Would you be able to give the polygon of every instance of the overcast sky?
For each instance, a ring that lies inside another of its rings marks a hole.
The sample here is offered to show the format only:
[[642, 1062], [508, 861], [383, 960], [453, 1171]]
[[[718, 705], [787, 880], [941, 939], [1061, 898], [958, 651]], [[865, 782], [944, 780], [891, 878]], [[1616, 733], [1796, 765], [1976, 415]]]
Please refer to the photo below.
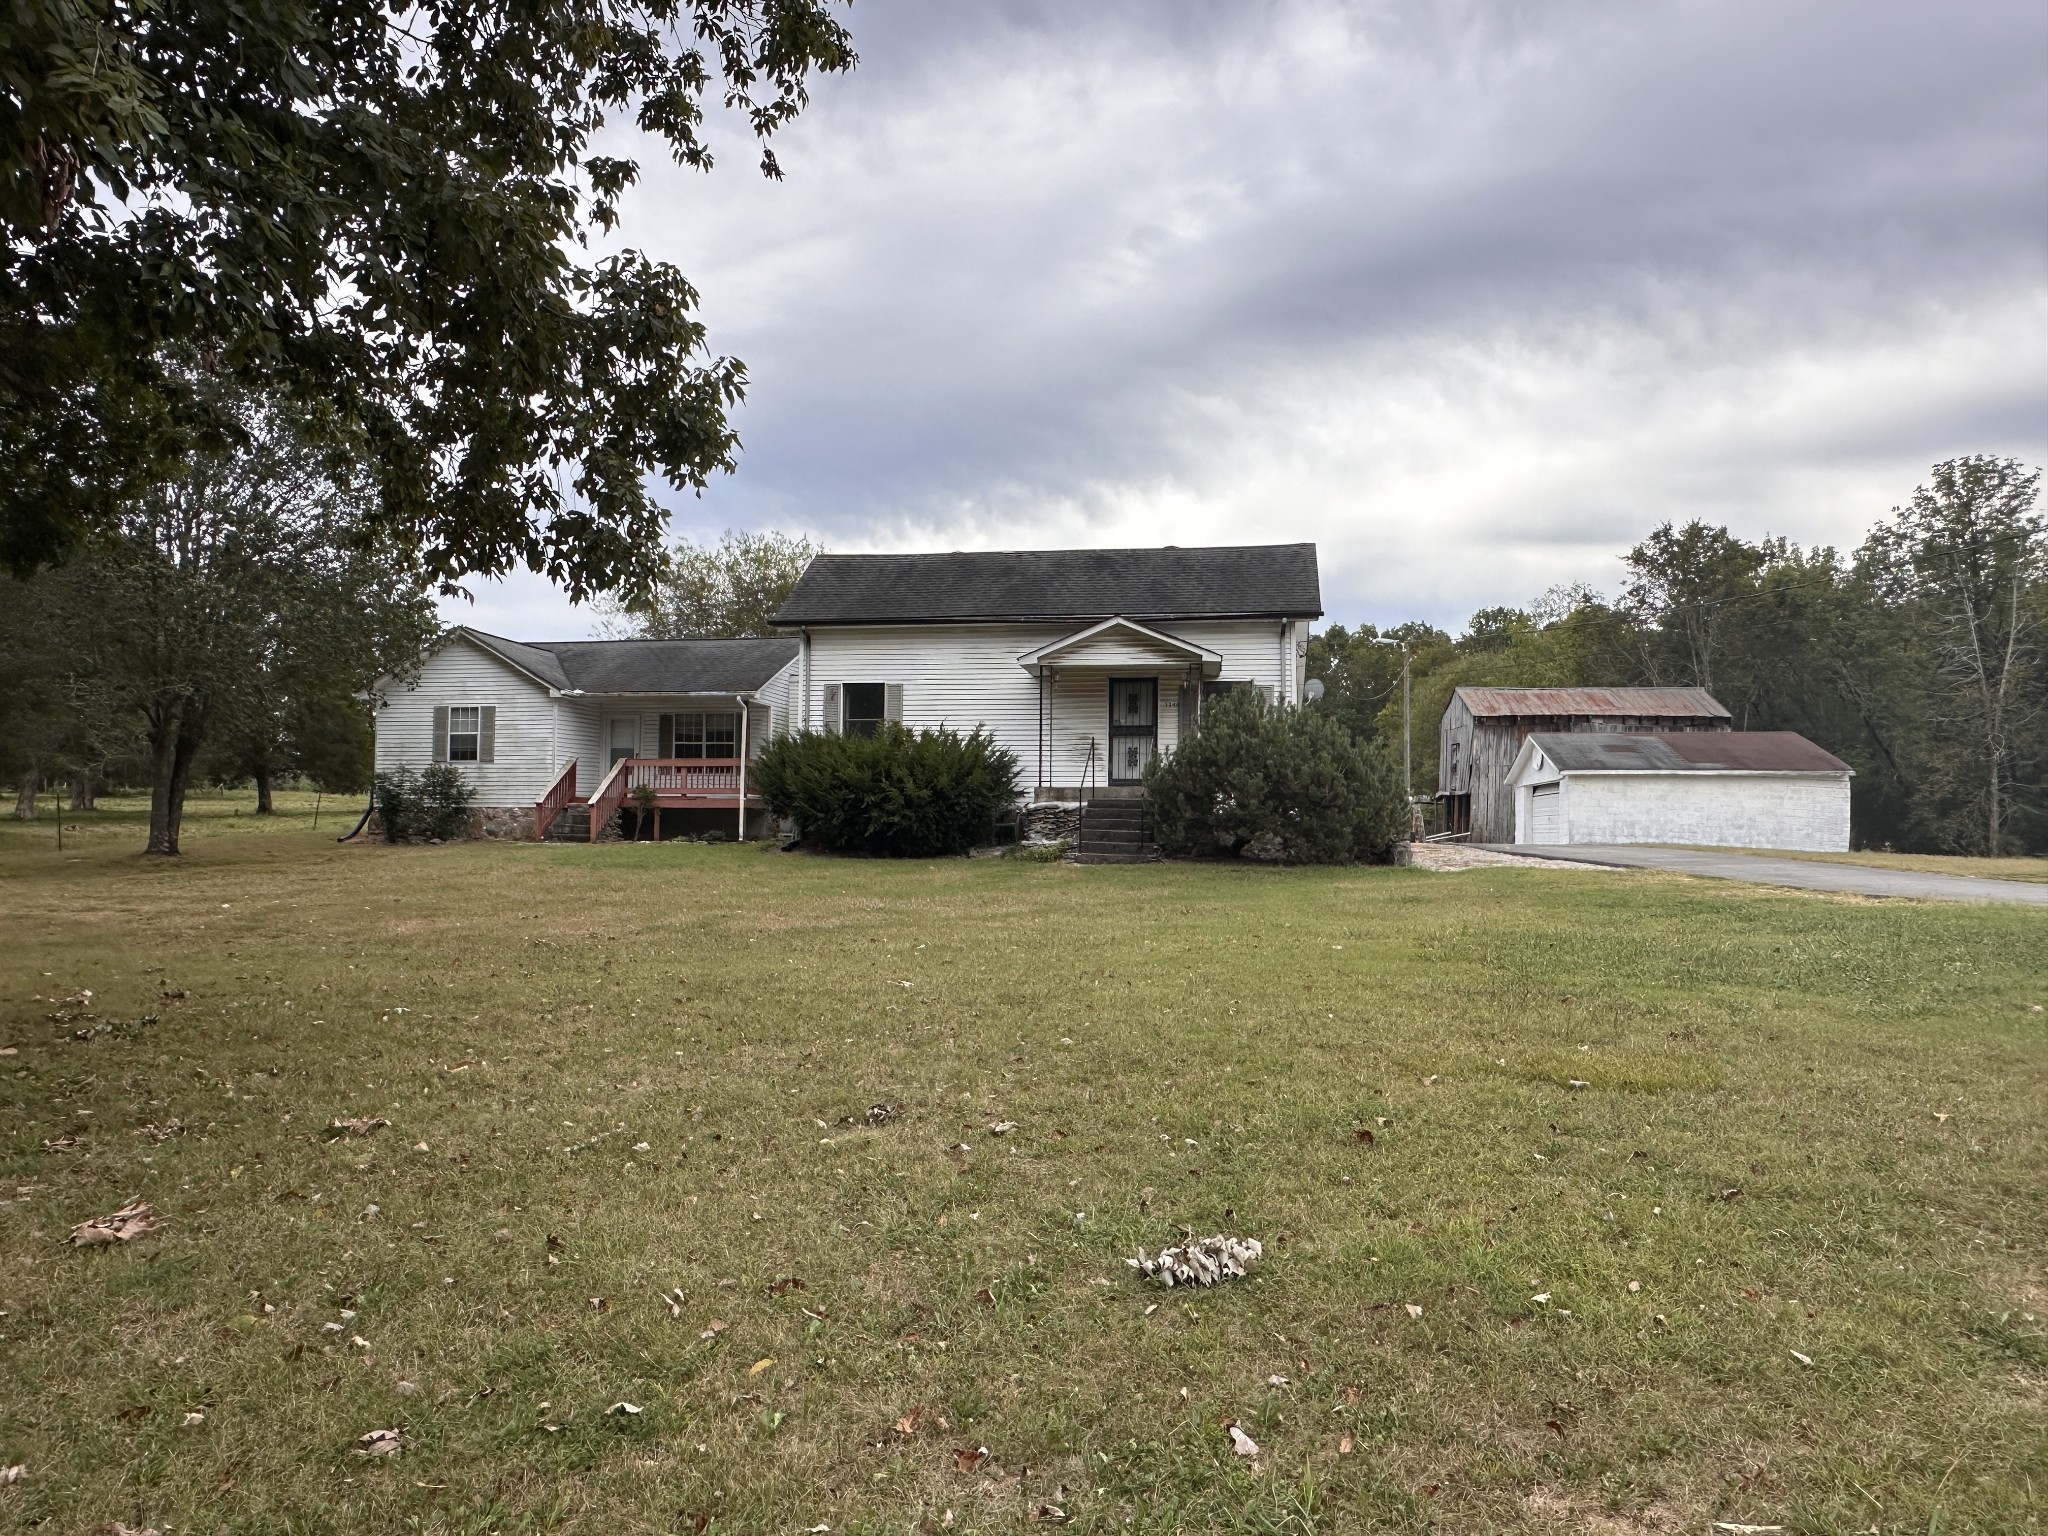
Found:
[[[821, 85], [807, 114], [777, 141], [786, 181], [763, 182], [744, 136], [727, 134], [708, 177], [650, 158], [622, 234], [699, 284], [714, 348], [749, 365], [740, 470], [698, 499], [671, 494], [676, 532], [709, 538], [725, 527], [803, 531], [835, 551], [1316, 541], [1330, 621], [1428, 619], [1455, 630], [1471, 611], [1571, 582], [1617, 587], [1619, 553], [1666, 518], [1850, 547], [1941, 458], [1978, 451], [2048, 460], [2048, 10], [2036, 0], [1544, 0], [1497, 4], [863, 0], [848, 12], [862, 66]], [[577, 637], [593, 618], [531, 579], [477, 587], [448, 617], [528, 638]]]

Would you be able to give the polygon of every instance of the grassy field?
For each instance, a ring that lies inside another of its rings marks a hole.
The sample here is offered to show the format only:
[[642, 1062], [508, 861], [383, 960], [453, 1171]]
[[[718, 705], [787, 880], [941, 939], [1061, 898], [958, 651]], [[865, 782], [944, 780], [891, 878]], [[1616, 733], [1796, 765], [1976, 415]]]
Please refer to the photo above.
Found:
[[[832, 861], [728, 846], [337, 848], [297, 801], [266, 827], [228, 799], [197, 804], [182, 862], [143, 863], [134, 807], [1, 833], [0, 1094], [0, 1468], [0, 1530], [350, 1533], [1019, 1531], [1249, 1532], [1704, 1532], [1715, 1518], [1815, 1532], [2015, 1533], [2047, 1525], [2048, 923], [2029, 910], [1860, 902], [1643, 873], [1336, 871]], [[1188, 1228], [1258, 1236], [1268, 1253], [1253, 1279], [1198, 1295], [1147, 1287], [1121, 1261]], [[159, 1207], [165, 1227], [122, 1247], [67, 1249], [66, 1230], [135, 1196]], [[401, 1428], [396, 1457], [354, 1455], [359, 1435]], [[333, 1117], [388, 1119], [368, 1136], [328, 1138]], [[1234, 1455], [1226, 1420], [1260, 1448]]]

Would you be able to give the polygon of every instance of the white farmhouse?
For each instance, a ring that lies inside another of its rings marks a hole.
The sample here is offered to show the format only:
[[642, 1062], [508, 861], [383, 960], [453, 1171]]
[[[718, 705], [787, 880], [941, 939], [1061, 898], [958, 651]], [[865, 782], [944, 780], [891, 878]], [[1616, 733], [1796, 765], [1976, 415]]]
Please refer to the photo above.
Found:
[[1795, 732], [1682, 731], [1641, 733], [1535, 733], [1526, 738], [1508, 776], [1514, 792], [1514, 833], [1516, 844], [1671, 844], [1811, 851], [1847, 851], [1850, 837], [1850, 766]]
[[1234, 686], [1258, 686], [1278, 705], [1302, 700], [1310, 624], [1322, 614], [1315, 545], [1304, 543], [1266, 546], [886, 555], [821, 555], [812, 561], [773, 622], [800, 640], [798, 726], [830, 731], [867, 731], [886, 718], [916, 728], [984, 729], [1016, 755], [1035, 801], [1137, 797], [1147, 763], [1192, 727], [1205, 697]]
[[[769, 738], [795, 729], [866, 732], [891, 719], [913, 728], [985, 729], [1017, 757], [1027, 800], [1065, 805], [1138, 800], [1146, 763], [1175, 744], [1218, 690], [1251, 685], [1284, 706], [1303, 698], [1309, 624], [1322, 613], [1314, 545], [816, 557], [775, 619], [786, 639], [519, 642], [461, 627], [448, 631], [412, 681], [383, 680], [374, 691], [378, 771], [451, 762], [474, 781], [485, 832], [505, 837], [594, 837], [622, 811], [657, 813], [669, 831], [725, 827], [742, 836], [758, 834], [763, 813], [746, 768]], [[1113, 828], [1114, 813], [1097, 816], [1102, 837], [1142, 842], [1142, 813], [1135, 828]]]
[[746, 784], [746, 766], [771, 736], [789, 728], [798, 646], [787, 639], [622, 640], [524, 643], [457, 626], [444, 634], [411, 681], [383, 679], [373, 691], [378, 773], [450, 762], [473, 781], [486, 835], [515, 837], [594, 836], [631, 800], [661, 814], [671, 831], [726, 830], [743, 837], [763, 814]]

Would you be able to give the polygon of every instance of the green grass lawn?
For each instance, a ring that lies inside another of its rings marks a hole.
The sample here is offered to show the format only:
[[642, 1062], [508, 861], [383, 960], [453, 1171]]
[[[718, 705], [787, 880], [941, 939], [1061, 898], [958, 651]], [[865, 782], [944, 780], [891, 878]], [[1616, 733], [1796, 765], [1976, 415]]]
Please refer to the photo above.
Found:
[[[727, 845], [335, 847], [352, 814], [293, 802], [267, 827], [223, 799], [195, 804], [183, 861], [144, 863], [132, 808], [0, 832], [0, 1105], [0, 1467], [0, 1530], [361, 1533], [1022, 1531], [1064, 1516], [1083, 1532], [1705, 1532], [1714, 1518], [1813, 1532], [2038, 1532], [2047, 1502], [2048, 920], [2024, 909], [1863, 902], [1643, 873], [840, 862]], [[1258, 1236], [1268, 1253], [1254, 1278], [1198, 1295], [1147, 1287], [1121, 1261], [1186, 1229]], [[64, 1233], [134, 1196], [156, 1203], [166, 1226], [121, 1248], [67, 1249]], [[396, 1426], [397, 1457], [352, 1455], [357, 1436]], [[332, 1117], [389, 1119], [369, 1137], [327, 1138]], [[1261, 1453], [1232, 1454], [1232, 1419]]]

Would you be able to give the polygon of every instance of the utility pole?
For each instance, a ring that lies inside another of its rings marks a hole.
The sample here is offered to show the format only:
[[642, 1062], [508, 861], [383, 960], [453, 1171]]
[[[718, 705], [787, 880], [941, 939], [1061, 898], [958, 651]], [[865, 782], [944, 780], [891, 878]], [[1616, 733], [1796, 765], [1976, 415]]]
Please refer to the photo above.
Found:
[[1412, 804], [1412, 723], [1410, 673], [1410, 648], [1405, 640], [1402, 644], [1403, 666], [1402, 675], [1404, 768], [1404, 795]]

